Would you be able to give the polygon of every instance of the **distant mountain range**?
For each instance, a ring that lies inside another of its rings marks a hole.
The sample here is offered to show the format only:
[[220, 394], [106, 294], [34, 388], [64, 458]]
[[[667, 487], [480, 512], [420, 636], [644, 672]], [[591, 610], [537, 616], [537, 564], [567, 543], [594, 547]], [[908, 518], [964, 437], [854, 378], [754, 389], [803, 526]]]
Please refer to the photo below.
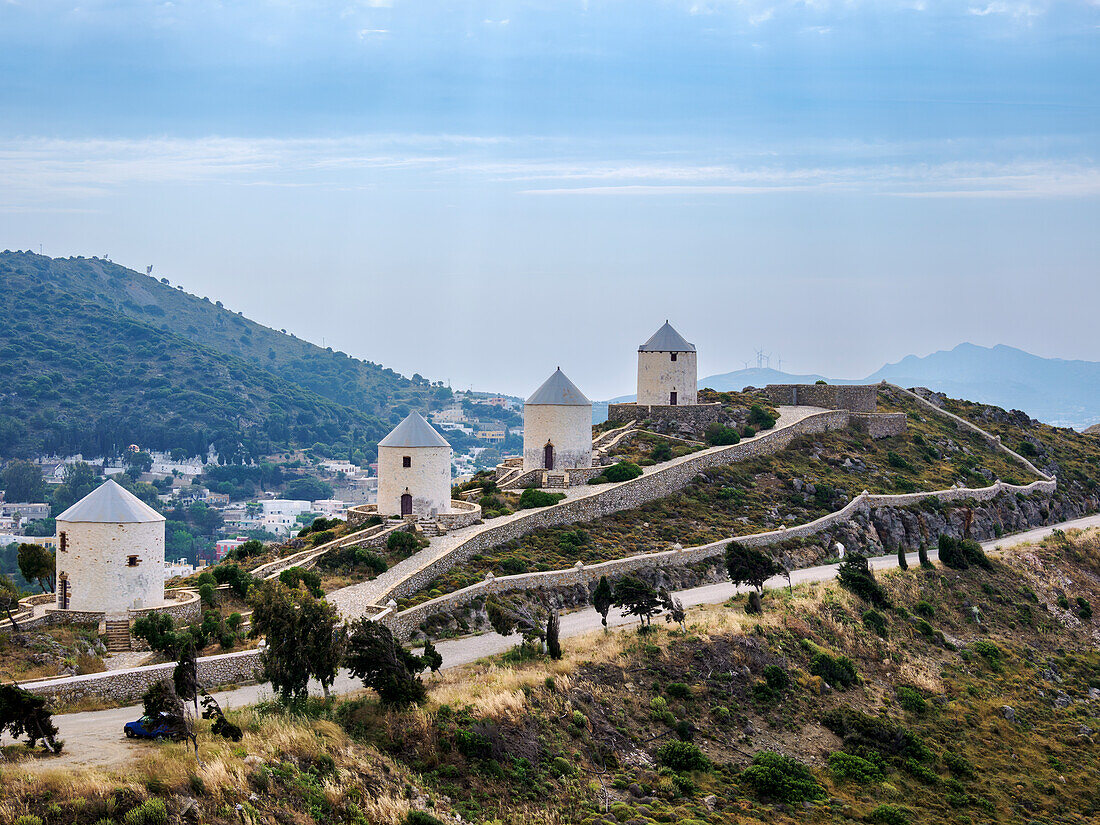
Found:
[[[894, 364], [888, 364], [863, 379], [840, 379], [817, 375], [795, 375], [770, 369], [752, 368], [703, 377], [698, 385], [721, 391], [740, 390], [747, 386], [761, 387], [770, 383], [810, 383], [823, 379], [833, 383], [871, 383], [883, 380], [906, 387], [924, 386], [952, 397], [1024, 411], [1033, 417], [1052, 425], [1084, 429], [1100, 422], [1100, 362], [1043, 358], [1009, 346], [983, 347], [965, 342], [948, 351], [940, 351], [924, 357], [909, 356]], [[634, 396], [612, 399], [612, 403], [633, 400]]]
[[[255, 458], [276, 451], [322, 444], [330, 455], [373, 454], [373, 444], [412, 408], [429, 409], [449, 401], [452, 391], [415, 376], [407, 378], [379, 365], [326, 349], [252, 321], [207, 298], [195, 296], [162, 280], [96, 258], [53, 259], [28, 252], [0, 252], [0, 299], [4, 320], [0, 325], [0, 459], [45, 453], [113, 456], [132, 443], [153, 450], [181, 449], [192, 455], [203, 454], [211, 442], [223, 457]], [[307, 311], [324, 312], [323, 302]]]

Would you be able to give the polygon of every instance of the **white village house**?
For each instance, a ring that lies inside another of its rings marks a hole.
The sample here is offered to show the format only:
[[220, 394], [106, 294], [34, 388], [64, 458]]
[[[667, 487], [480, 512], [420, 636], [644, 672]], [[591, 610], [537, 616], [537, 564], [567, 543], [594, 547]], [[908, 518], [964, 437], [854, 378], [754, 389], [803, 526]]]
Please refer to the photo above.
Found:
[[430, 425], [417, 411], [413, 411], [378, 443], [378, 480], [377, 513], [382, 516], [392, 515], [430, 517], [450, 512], [452, 448], [439, 432]]
[[57, 581], [57, 607], [64, 610], [112, 615], [164, 605], [165, 559], [165, 517], [112, 480], [108, 480], [56, 517], [57, 535], [56, 567]]
[[695, 346], [684, 339], [666, 320], [665, 324], [648, 340], [638, 348], [637, 404], [648, 406], [697, 405], [697, 355]]
[[524, 406], [523, 451], [523, 470], [528, 471], [537, 469], [556, 470], [587, 468], [592, 467], [592, 403], [565, 375], [559, 367], [526, 401]]

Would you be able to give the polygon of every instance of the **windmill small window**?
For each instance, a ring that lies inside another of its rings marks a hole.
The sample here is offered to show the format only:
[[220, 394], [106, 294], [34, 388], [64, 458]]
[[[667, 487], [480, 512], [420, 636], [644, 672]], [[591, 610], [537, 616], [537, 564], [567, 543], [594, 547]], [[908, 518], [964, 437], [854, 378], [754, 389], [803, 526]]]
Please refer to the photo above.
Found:
[[127, 557], [127, 567], [137, 567], [140, 563], [140, 559], [137, 555], [132, 555]]

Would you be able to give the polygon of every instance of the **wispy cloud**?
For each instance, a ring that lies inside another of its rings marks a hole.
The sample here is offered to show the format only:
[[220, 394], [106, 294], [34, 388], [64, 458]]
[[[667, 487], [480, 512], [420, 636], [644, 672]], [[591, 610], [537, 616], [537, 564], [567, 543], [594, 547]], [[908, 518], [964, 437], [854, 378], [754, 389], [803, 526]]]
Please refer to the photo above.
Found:
[[[911, 197], [1080, 197], [1100, 195], [1100, 166], [1088, 159], [1021, 159], [1019, 151], [1000, 162], [946, 156], [959, 153], [960, 145], [824, 143], [795, 152], [772, 147], [727, 152], [728, 162], [695, 161], [703, 153], [685, 146], [652, 147], [629, 158], [621, 146], [584, 145], [561, 139], [452, 135], [369, 135], [328, 139], [165, 138], [141, 140], [23, 140], [0, 142], [0, 206], [82, 208], [97, 197], [134, 186], [264, 186], [342, 189], [409, 185], [445, 190], [462, 182], [533, 196], [757, 195], [790, 192], [846, 192]], [[998, 146], [985, 144], [986, 153]]]

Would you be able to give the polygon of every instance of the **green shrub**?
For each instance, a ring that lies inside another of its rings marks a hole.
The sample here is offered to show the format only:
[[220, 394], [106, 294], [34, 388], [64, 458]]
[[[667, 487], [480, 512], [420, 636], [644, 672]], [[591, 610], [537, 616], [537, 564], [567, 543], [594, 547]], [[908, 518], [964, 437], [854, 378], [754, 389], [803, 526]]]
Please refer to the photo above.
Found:
[[929, 618], [933, 617], [935, 613], [935, 609], [933, 605], [926, 601], [922, 600], [915, 603], [913, 610], [917, 614]]
[[924, 713], [927, 709], [928, 703], [921, 694], [913, 688], [903, 685], [896, 686], [896, 693], [899, 705], [904, 709], [911, 712], [919, 714]]
[[1002, 671], [1002, 650], [995, 644], [985, 640], [977, 640], [970, 645], [974, 651], [980, 656], [987, 661], [993, 671], [998, 673]]
[[775, 698], [775, 692], [765, 680], [761, 679], [754, 682], [750, 690], [753, 699], [761, 703], [765, 703], [769, 702]]
[[880, 825], [909, 825], [912, 821], [912, 812], [907, 808], [886, 803], [881, 803], [866, 816], [867, 821]]
[[324, 530], [319, 532], [315, 532], [310, 538], [311, 545], [315, 547], [331, 541], [336, 537], [332, 530]]
[[741, 434], [743, 438], [753, 438], [756, 434], [756, 430], [751, 426], [745, 426], [743, 429]]
[[199, 588], [200, 601], [203, 606], [210, 607], [215, 607], [217, 603], [216, 592], [216, 585], [209, 583], [202, 583]]
[[973, 764], [963, 756], [947, 750], [943, 755], [943, 760], [948, 769], [955, 777], [971, 779], [977, 775]]
[[931, 752], [918, 736], [903, 726], [888, 719], [867, 715], [848, 706], [844, 706], [824, 713], [821, 724], [844, 740], [846, 750], [862, 754], [872, 751], [887, 757], [909, 758], [919, 761], [925, 761], [931, 758]]
[[868, 628], [884, 639], [888, 637], [888, 628], [886, 619], [882, 614], [872, 609], [863, 612], [862, 619], [863, 624]]
[[163, 800], [158, 798], [151, 798], [146, 800], [140, 805], [127, 812], [123, 819], [124, 825], [166, 825], [168, 818], [166, 806]]
[[43, 825], [43, 820], [39, 817], [34, 815], [26, 814], [27, 815], [22, 815], [13, 820], [13, 825]]
[[1085, 621], [1091, 620], [1093, 613], [1090, 603], [1084, 598], [1079, 596], [1076, 598], [1077, 612], [1080, 618]]
[[890, 607], [889, 599], [871, 570], [865, 556], [854, 553], [846, 556], [837, 568], [837, 577], [839, 584], [860, 598], [876, 607], [885, 609]]
[[766, 665], [763, 672], [767, 685], [774, 690], [778, 691], [787, 688], [790, 682], [790, 678], [786, 671], [781, 667], [776, 664]]
[[559, 756], [552, 760], [550, 769], [552, 774], [563, 777], [572, 775], [574, 771], [573, 764], [568, 760]]
[[565, 494], [561, 493], [551, 493], [540, 490], [536, 488], [527, 488], [521, 493], [518, 509], [526, 509], [544, 507], [557, 503], [565, 498]]
[[855, 684], [858, 678], [857, 671], [849, 658], [842, 655], [834, 656], [824, 651], [818, 651], [811, 659], [809, 667], [811, 674], [819, 676], [830, 685], [840, 688], [847, 688]]
[[602, 476], [612, 483], [627, 481], [638, 477], [643, 474], [642, 468], [632, 462], [620, 461], [603, 471]]
[[670, 460], [673, 456], [672, 448], [666, 441], [662, 441], [655, 446], [650, 453], [649, 458], [658, 463]]
[[665, 692], [671, 697], [677, 699], [688, 699], [691, 695], [691, 691], [689, 686], [684, 683], [674, 682], [666, 685]]
[[377, 575], [386, 572], [388, 565], [384, 558], [374, 551], [363, 548], [356, 548], [353, 557], [356, 564], [363, 566]]
[[980, 567], [988, 570], [992, 569], [992, 565], [979, 544], [971, 539], [956, 539], [946, 535], [939, 536], [939, 559], [942, 564], [952, 569], [965, 570], [972, 566]]
[[762, 751], [753, 758], [752, 764], [741, 773], [741, 781], [750, 788], [755, 795], [764, 800], [794, 804], [813, 801], [826, 795], [825, 789], [819, 784], [805, 765], [793, 759], [771, 751]]
[[849, 780], [861, 784], [866, 784], [883, 781], [884, 776], [881, 764], [859, 756], [840, 751], [836, 751], [829, 755], [828, 762], [830, 770], [835, 777], [840, 780]]
[[681, 741], [670, 741], [661, 746], [658, 750], [656, 756], [658, 763], [670, 768], [675, 771], [704, 771], [710, 769], [710, 762], [698, 747], [692, 743]]
[[409, 812], [401, 825], [445, 825], [441, 820], [423, 811], [414, 810]]
[[401, 553], [408, 552], [414, 552], [420, 548], [420, 542], [417, 536], [413, 533], [402, 530], [397, 530], [387, 536], [386, 546], [387, 550]]
[[750, 409], [747, 421], [758, 429], [763, 430], [771, 429], [775, 425], [777, 418], [758, 404], [753, 404]]
[[737, 444], [741, 438], [740, 434], [734, 429], [717, 423], [708, 426], [705, 431], [704, 436], [705, 442], [712, 446], [721, 446]]

